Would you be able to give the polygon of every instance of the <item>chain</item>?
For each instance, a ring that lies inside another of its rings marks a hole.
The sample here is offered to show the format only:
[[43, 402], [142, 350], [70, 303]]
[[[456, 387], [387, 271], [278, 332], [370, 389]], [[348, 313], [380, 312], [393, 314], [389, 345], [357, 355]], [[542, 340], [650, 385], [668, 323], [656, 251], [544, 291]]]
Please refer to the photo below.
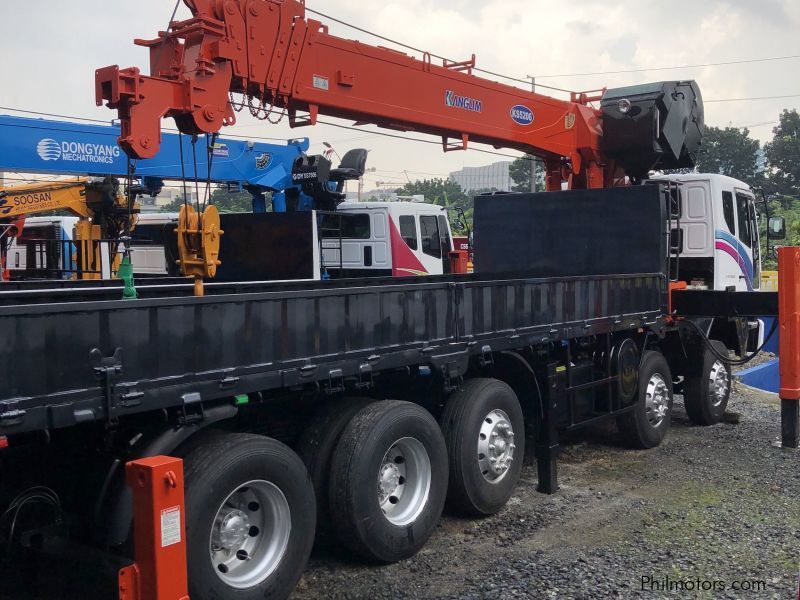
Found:
[[[269, 108], [263, 99], [258, 100], [259, 105], [254, 105], [254, 97], [248, 94], [247, 99], [247, 106], [251, 115], [258, 120], [263, 121], [265, 120], [272, 124], [279, 124], [286, 114], [286, 108], [284, 107], [275, 119], [271, 118], [271, 115], [276, 114], [275, 105], [270, 103]], [[231, 93], [231, 103], [235, 111], [239, 112], [235, 103], [233, 103], [233, 97]], [[240, 106], [244, 106], [244, 97]]]
[[270, 110], [267, 114], [267, 121], [272, 124], [276, 125], [280, 123], [283, 119], [286, 114], [286, 108], [284, 107], [281, 111], [281, 113], [277, 116], [276, 120], [270, 119], [269, 115], [273, 113], [274, 105], [270, 109]]
[[235, 112], [238, 113], [244, 109], [245, 105], [245, 99], [243, 95], [241, 102], [237, 104], [235, 100], [233, 92], [229, 92], [229, 100], [230, 104]]
[[254, 117], [259, 120], [266, 120], [266, 113], [262, 117], [263, 105], [263, 101], [260, 106], [256, 108], [253, 104], [254, 97], [249, 95], [247, 97], [247, 104], [250, 114]]

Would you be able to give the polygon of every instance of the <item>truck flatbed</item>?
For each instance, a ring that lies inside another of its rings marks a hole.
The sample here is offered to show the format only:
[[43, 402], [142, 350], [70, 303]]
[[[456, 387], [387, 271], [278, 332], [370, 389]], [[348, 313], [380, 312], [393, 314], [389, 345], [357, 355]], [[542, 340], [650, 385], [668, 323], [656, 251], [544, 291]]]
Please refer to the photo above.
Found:
[[378, 371], [427, 365], [448, 377], [462, 376], [474, 355], [639, 327], [656, 327], [663, 320], [666, 283], [662, 272], [594, 277], [484, 279], [478, 276], [314, 282], [208, 284], [206, 297], [191, 297], [191, 284], [139, 286], [140, 300], [122, 301], [115, 287], [64, 286], [60, 289], [0, 292], [0, 331], [5, 332], [0, 349], [0, 378], [5, 382], [0, 397], [0, 435], [72, 426], [84, 422], [110, 420], [131, 414], [222, 399], [248, 393], [314, 383], [335, 388], [348, 378], [368, 380]]

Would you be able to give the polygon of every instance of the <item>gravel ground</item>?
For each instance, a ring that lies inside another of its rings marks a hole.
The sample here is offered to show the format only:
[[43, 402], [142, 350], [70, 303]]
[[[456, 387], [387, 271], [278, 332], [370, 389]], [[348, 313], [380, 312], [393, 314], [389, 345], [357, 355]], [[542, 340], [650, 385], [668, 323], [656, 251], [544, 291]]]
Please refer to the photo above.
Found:
[[[761, 352], [753, 358], [746, 364], [734, 369], [734, 371], [739, 371], [757, 366], [771, 361], [776, 359], [777, 355], [773, 353], [769, 352]], [[731, 353], [731, 357], [735, 359], [737, 357]]]
[[[446, 514], [429, 543], [412, 559], [390, 566], [365, 565], [336, 547], [316, 551], [292, 600], [410, 598], [654, 598], [671, 597], [796, 599], [800, 528], [800, 452], [776, 448], [780, 419], [777, 397], [738, 385], [730, 402], [727, 422], [707, 429], [689, 424], [678, 395], [672, 430], [661, 447], [645, 452], [624, 449], [614, 442], [614, 425], [565, 441], [559, 465], [561, 489], [552, 497], [536, 493], [536, 465], [526, 465], [515, 495], [498, 515], [477, 521]], [[23, 572], [0, 570], [0, 600], [98, 599], [115, 597], [115, 565], [102, 556], [89, 557], [77, 552], [46, 565], [22, 559]], [[673, 582], [705, 582], [725, 586], [723, 591], [663, 592], [666, 577]], [[765, 589], [747, 592], [730, 590], [732, 582], [764, 581]], [[648, 577], [662, 586], [642, 590], [642, 577]]]
[[[551, 497], [537, 493], [535, 464], [526, 466], [514, 497], [500, 514], [481, 520], [470, 520], [447, 514], [426, 547], [412, 559], [390, 566], [363, 565], [336, 548], [317, 551], [293, 598], [297, 600], [324, 598], [651, 598], [684, 596], [706, 598], [796, 598], [800, 550], [800, 453], [776, 447], [780, 424], [778, 398], [738, 384], [730, 401], [727, 422], [708, 429], [690, 425], [678, 395], [672, 430], [663, 445], [651, 451], [630, 451], [615, 444], [613, 428], [572, 439], [564, 445], [560, 466], [560, 491]], [[663, 586], [666, 579], [688, 586], [714, 586], [712, 590], [667, 592]], [[643, 576], [663, 585], [642, 590]], [[732, 590], [735, 581], [742, 587], [765, 586], [759, 591]]]

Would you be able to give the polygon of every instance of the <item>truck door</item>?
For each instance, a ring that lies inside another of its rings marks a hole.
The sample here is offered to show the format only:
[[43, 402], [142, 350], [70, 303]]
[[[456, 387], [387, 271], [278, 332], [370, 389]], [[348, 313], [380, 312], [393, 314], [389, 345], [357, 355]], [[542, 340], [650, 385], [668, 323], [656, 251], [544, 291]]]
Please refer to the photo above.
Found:
[[392, 240], [392, 276], [416, 276], [428, 274], [424, 265], [420, 246], [417, 222], [419, 218], [414, 214], [399, 214], [397, 220], [398, 230], [393, 234], [398, 237]]
[[422, 251], [421, 259], [428, 273], [433, 275], [446, 273], [450, 273], [450, 264], [449, 251], [451, 247], [450, 237], [446, 219], [443, 215], [434, 215], [424, 214], [419, 216]]
[[755, 211], [752, 205], [754, 200], [752, 195], [742, 190], [723, 190], [721, 194], [723, 219], [717, 226], [715, 232], [715, 289], [720, 290], [733, 287], [741, 292], [760, 288], [760, 270], [757, 264], [759, 260], [758, 241], [758, 233], [755, 224]]
[[443, 272], [447, 274], [451, 273], [452, 267], [450, 253], [453, 249], [450, 232], [449, 221], [445, 215], [440, 214], [438, 217], [438, 222], [440, 235], [440, 239], [442, 251], [442, 262]]
[[721, 208], [722, 218], [717, 220], [715, 227], [714, 287], [717, 290], [724, 290], [730, 287], [734, 287], [738, 290], [748, 290], [744, 275], [747, 271], [742, 254], [744, 250], [737, 234], [736, 215], [737, 211], [736, 200], [732, 191], [724, 190], [721, 193]]
[[761, 277], [761, 262], [760, 237], [757, 213], [755, 207], [755, 199], [749, 196], [748, 201], [748, 208], [752, 237], [752, 242], [753, 280], [753, 289], [760, 289]]
[[741, 263], [742, 273], [739, 278], [744, 281], [747, 290], [759, 289], [760, 285], [760, 269], [756, 266], [759, 258], [758, 239], [758, 230], [755, 220], [754, 197], [740, 190], [735, 190], [738, 237], [740, 244]]

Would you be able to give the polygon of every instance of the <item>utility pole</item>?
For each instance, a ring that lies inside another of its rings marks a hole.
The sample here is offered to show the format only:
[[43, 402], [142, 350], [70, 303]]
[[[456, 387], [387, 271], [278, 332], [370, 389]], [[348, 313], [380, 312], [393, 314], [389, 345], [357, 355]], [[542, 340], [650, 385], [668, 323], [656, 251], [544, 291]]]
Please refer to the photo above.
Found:
[[[531, 156], [530, 181], [530, 191], [536, 193], [537, 166], [537, 162], [535, 157]], [[535, 93], [535, 76], [528, 75], [527, 78], [531, 80], [531, 91]]]
[[[359, 178], [358, 195], [358, 199], [359, 203], [362, 199], [362, 196], [364, 184], [364, 177], [363, 175]], [[369, 168], [365, 169], [365, 174], [367, 173], [376, 172], [377, 169], [374, 167]]]

